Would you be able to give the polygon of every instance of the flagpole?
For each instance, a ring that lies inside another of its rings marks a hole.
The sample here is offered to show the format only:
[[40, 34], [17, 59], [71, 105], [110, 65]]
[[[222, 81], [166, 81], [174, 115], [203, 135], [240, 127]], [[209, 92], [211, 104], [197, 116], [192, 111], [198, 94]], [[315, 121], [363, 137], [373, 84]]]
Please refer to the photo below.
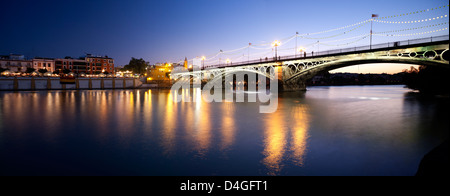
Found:
[[370, 38], [370, 51], [372, 48], [372, 42], [373, 28], [373, 23], [374, 17], [378, 17], [378, 15], [376, 14], [372, 14], [371, 23]]

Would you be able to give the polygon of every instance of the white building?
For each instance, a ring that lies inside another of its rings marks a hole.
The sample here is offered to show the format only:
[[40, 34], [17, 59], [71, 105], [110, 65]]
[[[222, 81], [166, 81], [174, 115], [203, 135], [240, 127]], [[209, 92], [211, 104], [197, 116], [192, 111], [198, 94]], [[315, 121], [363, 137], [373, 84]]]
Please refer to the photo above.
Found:
[[21, 72], [25, 72], [27, 68], [32, 67], [32, 61], [30, 60], [26, 60], [24, 57], [24, 55], [10, 54], [11, 55], [1, 56], [0, 57], [0, 67], [3, 69], [7, 69], [11, 72], [14, 73]]
[[37, 71], [41, 69], [46, 69], [48, 73], [49, 72], [54, 72], [55, 70], [55, 60], [50, 58], [35, 58], [32, 60], [33, 66], [33, 68]]

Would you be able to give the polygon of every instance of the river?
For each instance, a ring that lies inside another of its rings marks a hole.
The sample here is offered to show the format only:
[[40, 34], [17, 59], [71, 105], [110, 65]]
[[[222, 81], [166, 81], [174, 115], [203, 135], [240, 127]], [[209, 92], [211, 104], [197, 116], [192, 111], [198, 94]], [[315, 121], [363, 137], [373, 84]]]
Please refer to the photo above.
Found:
[[438, 98], [424, 99], [402, 86], [345, 86], [341, 87], [311, 87], [305, 92], [283, 92], [278, 95], [278, 108], [275, 113], [259, 114], [260, 103], [235, 103], [231, 102], [207, 103], [203, 101], [174, 103], [170, 90], [103, 90], [0, 92], [0, 175], [131, 175], [164, 176], [347, 176], [410, 176], [415, 174], [424, 155], [445, 140], [448, 136], [449, 124], [448, 98]]

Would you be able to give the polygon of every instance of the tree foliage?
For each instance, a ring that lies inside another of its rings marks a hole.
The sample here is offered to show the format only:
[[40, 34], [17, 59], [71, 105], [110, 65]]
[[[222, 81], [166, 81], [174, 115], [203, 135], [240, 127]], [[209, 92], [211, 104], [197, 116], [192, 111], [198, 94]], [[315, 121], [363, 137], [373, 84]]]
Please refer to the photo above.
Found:
[[422, 93], [429, 94], [449, 94], [449, 90], [448, 85], [450, 81], [450, 78], [448, 77], [449, 71], [448, 69], [444, 68], [429, 66], [420, 66], [419, 69], [412, 67], [408, 70], [403, 70], [404, 76], [404, 82], [408, 88], [418, 90]]
[[37, 69], [28, 67], [27, 66], [26, 73], [31, 73], [35, 71]]
[[137, 59], [133, 57], [132, 58], [128, 64], [124, 66], [123, 70], [132, 71], [134, 73], [140, 74], [144, 74], [146, 71], [146, 67], [149, 66], [149, 63], [142, 59], [143, 58]]
[[48, 71], [45, 69], [39, 69], [38, 72], [42, 74], [46, 73]]

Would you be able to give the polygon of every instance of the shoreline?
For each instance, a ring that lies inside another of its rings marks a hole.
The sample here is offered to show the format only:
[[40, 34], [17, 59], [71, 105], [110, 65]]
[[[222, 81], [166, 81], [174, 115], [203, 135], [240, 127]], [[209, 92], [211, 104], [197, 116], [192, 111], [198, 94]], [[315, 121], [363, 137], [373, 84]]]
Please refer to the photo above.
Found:
[[6, 77], [4, 78], [0, 78], [0, 91], [34, 91], [57, 90], [90, 90], [113, 89], [133, 89], [142, 86], [142, 82], [138, 79], [134, 78], [75, 78], [72, 83], [67, 83], [63, 82], [60, 78], [50, 77]]

